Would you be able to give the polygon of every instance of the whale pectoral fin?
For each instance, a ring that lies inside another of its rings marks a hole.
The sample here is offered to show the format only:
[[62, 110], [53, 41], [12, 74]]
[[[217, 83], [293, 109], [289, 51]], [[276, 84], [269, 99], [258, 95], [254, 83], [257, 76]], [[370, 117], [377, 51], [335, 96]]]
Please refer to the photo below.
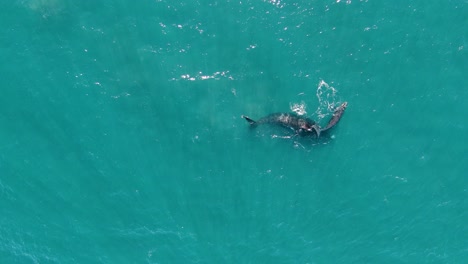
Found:
[[325, 131], [335, 126], [340, 120], [344, 113], [347, 106], [347, 102], [344, 102], [341, 106], [336, 109], [332, 117], [327, 125], [322, 131]]
[[245, 119], [249, 122], [249, 124], [253, 125], [256, 124], [256, 121], [253, 120], [247, 116], [242, 115], [241, 117]]
[[317, 125], [313, 125], [312, 128], [316, 133], [317, 135], [317, 139], [320, 135], [321, 129]]

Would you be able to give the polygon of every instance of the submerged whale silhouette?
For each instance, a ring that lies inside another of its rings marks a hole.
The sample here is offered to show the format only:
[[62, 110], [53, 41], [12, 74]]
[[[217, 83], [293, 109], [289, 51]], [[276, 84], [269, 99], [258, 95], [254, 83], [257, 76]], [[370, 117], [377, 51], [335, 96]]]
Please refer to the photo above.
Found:
[[305, 118], [293, 113], [277, 113], [271, 114], [256, 121], [247, 116], [242, 115], [242, 117], [248, 121], [252, 127], [262, 124], [277, 124], [289, 128], [293, 130], [298, 134], [302, 136], [306, 136], [314, 134], [319, 137], [321, 133], [330, 129], [336, 125], [342, 117], [347, 106], [347, 102], [343, 102], [334, 112], [333, 116], [329, 121], [325, 128], [321, 128], [317, 123], [309, 118]]

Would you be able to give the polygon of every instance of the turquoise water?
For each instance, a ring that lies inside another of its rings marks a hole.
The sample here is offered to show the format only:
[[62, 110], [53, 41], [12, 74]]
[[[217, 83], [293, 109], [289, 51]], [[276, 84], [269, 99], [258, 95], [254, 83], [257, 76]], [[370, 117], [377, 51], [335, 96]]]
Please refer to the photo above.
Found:
[[[468, 147], [466, 122], [468, 55], [468, 1], [279, 1], [112, 1], [17, 0], [0, 3], [0, 43], [1, 71], [0, 124], [0, 263], [464, 263], [468, 257]], [[272, 126], [252, 131], [241, 117], [242, 113], [256, 119], [273, 112], [289, 112], [297, 105], [324, 126], [335, 106], [347, 100], [349, 109], [329, 137], [320, 140], [300, 139]]]

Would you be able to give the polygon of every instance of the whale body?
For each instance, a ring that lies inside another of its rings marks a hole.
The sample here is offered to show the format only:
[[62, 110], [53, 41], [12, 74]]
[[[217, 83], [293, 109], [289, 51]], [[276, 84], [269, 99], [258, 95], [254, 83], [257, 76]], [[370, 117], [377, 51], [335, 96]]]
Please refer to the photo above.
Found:
[[322, 128], [314, 121], [309, 118], [303, 117], [293, 113], [277, 113], [271, 114], [260, 119], [256, 121], [247, 116], [242, 115], [242, 118], [246, 119], [252, 127], [255, 127], [262, 124], [274, 124], [289, 128], [296, 132], [297, 134], [302, 136], [315, 135], [319, 137], [321, 133], [330, 129], [336, 125], [342, 117], [347, 106], [347, 102], [344, 102], [335, 110], [333, 115], [326, 126]]

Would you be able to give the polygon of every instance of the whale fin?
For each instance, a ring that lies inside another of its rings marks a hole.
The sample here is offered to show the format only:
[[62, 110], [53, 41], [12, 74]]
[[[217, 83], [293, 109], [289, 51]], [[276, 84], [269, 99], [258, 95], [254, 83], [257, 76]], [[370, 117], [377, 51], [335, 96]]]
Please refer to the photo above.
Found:
[[316, 133], [317, 135], [317, 139], [320, 135], [321, 130], [320, 127], [318, 125], [313, 125], [312, 128]]
[[347, 102], [344, 102], [343, 104], [336, 109], [332, 117], [326, 127], [320, 131], [325, 131], [335, 126], [339, 121], [344, 113], [345, 110], [347, 106]]
[[249, 122], [250, 125], [255, 125], [256, 123], [257, 122], [247, 116], [242, 115], [241, 117], [245, 119]]

